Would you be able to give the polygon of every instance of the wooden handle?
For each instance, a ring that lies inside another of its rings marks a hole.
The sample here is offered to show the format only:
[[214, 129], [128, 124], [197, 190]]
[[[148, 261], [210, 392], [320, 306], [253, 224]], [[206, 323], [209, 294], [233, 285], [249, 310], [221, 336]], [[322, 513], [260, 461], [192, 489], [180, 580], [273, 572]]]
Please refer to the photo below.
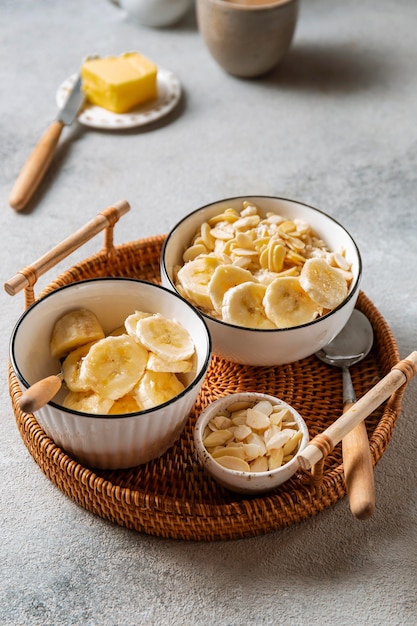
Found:
[[15, 183], [9, 198], [9, 205], [17, 211], [22, 210], [27, 204], [40, 183], [48, 168], [54, 155], [56, 147], [64, 125], [61, 121], [54, 121], [43, 134], [22, 169]]
[[[345, 479], [347, 492], [351, 511], [355, 517], [361, 520], [366, 520], [373, 514], [375, 507], [375, 494], [373, 465], [365, 423], [362, 421], [343, 437], [342, 442], [342, 449]], [[348, 411], [353, 405], [352, 403], [347, 403], [344, 408], [344, 413]]]
[[[408, 357], [393, 367], [389, 373], [382, 379], [369, 391], [354, 404], [319, 436], [327, 438], [331, 443], [334, 448], [352, 429], [360, 423], [387, 399], [395, 391], [411, 379], [417, 372], [417, 351], [413, 351]], [[315, 444], [313, 439], [302, 452], [297, 455], [299, 467], [303, 469], [309, 469], [317, 463], [323, 458], [321, 447]], [[407, 371], [406, 375], [401, 368]]]
[[52, 375], [39, 381], [33, 385], [22, 394], [18, 401], [19, 408], [26, 413], [32, 413], [48, 403], [56, 394], [60, 390], [62, 383], [62, 376], [58, 375]]
[[[83, 227], [67, 238], [35, 262], [30, 267], [31, 272], [36, 278], [40, 276], [101, 231], [115, 223], [119, 218], [130, 210], [130, 206], [127, 201], [123, 200], [117, 202], [100, 213], [92, 220]], [[29, 281], [26, 275], [19, 271], [15, 276], [8, 280], [4, 285], [5, 291], [10, 295], [15, 295], [23, 289], [29, 286]]]

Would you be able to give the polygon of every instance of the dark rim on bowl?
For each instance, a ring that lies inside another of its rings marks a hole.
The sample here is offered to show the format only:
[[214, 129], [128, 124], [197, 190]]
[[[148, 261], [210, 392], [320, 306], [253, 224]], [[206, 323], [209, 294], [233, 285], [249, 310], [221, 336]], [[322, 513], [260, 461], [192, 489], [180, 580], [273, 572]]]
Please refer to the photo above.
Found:
[[169, 401], [146, 410], [123, 414], [116, 414], [112, 415], [87, 413], [67, 408], [51, 400], [48, 404], [70, 415], [76, 415], [83, 418], [98, 418], [113, 419], [128, 418], [134, 416], [139, 416], [144, 413], [148, 414], [160, 409], [162, 407], [167, 407], [172, 404], [179, 398], [185, 395], [191, 389], [196, 386], [205, 375], [211, 358], [212, 350], [212, 344], [211, 337], [206, 323], [201, 312], [196, 309], [185, 299], [180, 294], [155, 283], [126, 277], [98, 277], [74, 282], [64, 285], [40, 298], [27, 308], [15, 324], [10, 339], [9, 354], [12, 367], [20, 383], [27, 389], [31, 386], [26, 380], [20, 371], [15, 356], [15, 339], [20, 326], [28, 315], [39, 305], [53, 296], [60, 291], [82, 284], [101, 282], [106, 281], [128, 282], [150, 286], [177, 298], [186, 304], [189, 309], [200, 319], [206, 331], [207, 345], [207, 356], [200, 370], [190, 384], [182, 391]]
[[358, 258], [358, 273], [355, 284], [344, 301], [334, 309], [310, 322], [291, 327], [284, 328], [264, 329], [245, 327], [229, 323], [214, 317], [191, 304], [204, 317], [212, 321], [230, 328], [235, 328], [253, 331], [259, 333], [294, 332], [301, 328], [312, 326], [325, 319], [331, 316], [339, 310], [348, 302], [349, 302], [359, 289], [362, 275], [362, 261], [359, 249], [354, 239], [343, 225], [334, 218], [323, 211], [305, 203], [282, 197], [250, 194], [242, 196], [236, 196], [212, 202], [202, 206], [188, 214], [177, 223], [169, 233], [164, 241], [161, 253], [161, 272], [163, 272], [172, 287], [173, 291], [181, 297], [171, 279], [165, 263], [165, 252], [171, 238], [178, 230], [185, 221], [195, 214], [216, 204], [225, 203], [236, 200], [249, 200], [252, 198], [275, 200], [301, 205], [324, 216], [330, 220], [343, 230], [350, 239], [356, 251]]

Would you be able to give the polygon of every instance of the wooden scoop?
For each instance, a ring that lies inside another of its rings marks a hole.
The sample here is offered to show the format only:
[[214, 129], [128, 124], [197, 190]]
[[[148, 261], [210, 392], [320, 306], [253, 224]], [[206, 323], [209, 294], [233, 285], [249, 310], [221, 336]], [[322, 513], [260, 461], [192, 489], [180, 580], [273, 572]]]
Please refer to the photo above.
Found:
[[62, 385], [64, 377], [62, 371], [58, 374], [49, 376], [35, 383], [23, 393], [17, 401], [20, 409], [24, 412], [31, 413], [39, 409], [49, 402], [59, 391]]

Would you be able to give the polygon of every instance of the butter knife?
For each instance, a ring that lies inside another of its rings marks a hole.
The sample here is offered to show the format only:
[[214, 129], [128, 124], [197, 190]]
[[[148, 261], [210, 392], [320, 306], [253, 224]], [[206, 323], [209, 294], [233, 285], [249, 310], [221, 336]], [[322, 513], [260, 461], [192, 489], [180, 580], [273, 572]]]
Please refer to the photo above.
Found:
[[11, 207], [17, 211], [23, 210], [36, 190], [44, 176], [53, 158], [62, 130], [65, 125], [71, 125], [83, 104], [86, 96], [82, 90], [82, 83], [81, 78], [79, 75], [65, 103], [59, 112], [55, 120], [51, 123], [38, 142], [22, 169], [14, 185], [9, 198], [9, 203]]

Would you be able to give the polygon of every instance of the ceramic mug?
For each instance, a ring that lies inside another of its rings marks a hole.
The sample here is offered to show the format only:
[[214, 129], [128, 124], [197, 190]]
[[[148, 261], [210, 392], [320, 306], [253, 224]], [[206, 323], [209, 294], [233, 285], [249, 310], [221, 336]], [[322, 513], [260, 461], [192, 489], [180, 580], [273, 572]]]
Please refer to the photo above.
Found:
[[259, 76], [268, 72], [278, 65], [289, 48], [295, 31], [298, 14], [298, 0], [197, 0], [196, 6], [198, 27], [209, 51], [222, 68], [232, 75], [248, 78]]

